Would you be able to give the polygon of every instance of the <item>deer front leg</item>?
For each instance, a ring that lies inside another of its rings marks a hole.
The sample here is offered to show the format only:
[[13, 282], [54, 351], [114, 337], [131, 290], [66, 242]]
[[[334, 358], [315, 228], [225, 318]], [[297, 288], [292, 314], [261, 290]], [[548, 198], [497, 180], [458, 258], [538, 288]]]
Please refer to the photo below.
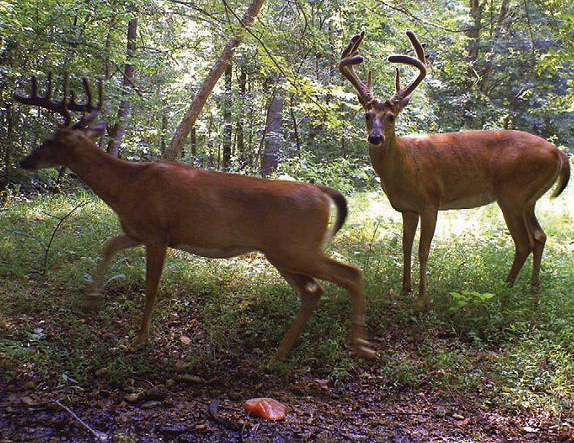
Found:
[[154, 306], [167, 249], [166, 245], [161, 244], [159, 245], [146, 245], [146, 271], [145, 294], [145, 303], [142, 324], [137, 336], [131, 344], [132, 350], [141, 344], [148, 343], [152, 312]]
[[403, 252], [403, 277], [402, 288], [403, 292], [411, 293], [411, 269], [412, 247], [419, 219], [419, 215], [417, 213], [409, 212], [402, 212], [403, 224], [403, 240], [402, 244]]
[[431, 209], [421, 214], [421, 230], [419, 246], [420, 285], [419, 288], [419, 294], [415, 305], [417, 309], [425, 309], [432, 301], [427, 292], [427, 265], [430, 248], [436, 225], [437, 215], [437, 210]]
[[92, 310], [97, 309], [101, 302], [103, 285], [103, 278], [108, 268], [113, 255], [122, 250], [141, 245], [142, 243], [126, 235], [119, 235], [108, 240], [105, 244], [100, 263], [93, 277], [93, 282], [87, 285], [84, 303], [84, 308], [87, 310]]

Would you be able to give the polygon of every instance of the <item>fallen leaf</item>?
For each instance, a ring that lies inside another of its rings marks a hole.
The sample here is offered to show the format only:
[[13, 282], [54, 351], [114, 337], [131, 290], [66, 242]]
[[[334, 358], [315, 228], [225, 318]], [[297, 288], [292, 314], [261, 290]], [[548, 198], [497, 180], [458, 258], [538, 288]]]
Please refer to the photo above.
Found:
[[187, 374], [182, 374], [177, 376], [177, 380], [183, 382], [190, 384], [204, 384], [205, 380], [202, 378], [198, 376]]
[[155, 408], [161, 406], [161, 402], [157, 401], [149, 401], [140, 405], [140, 408], [145, 409], [150, 409]]
[[137, 402], [140, 398], [141, 394], [139, 393], [128, 393], [124, 398], [127, 402], [132, 403], [133, 403]]

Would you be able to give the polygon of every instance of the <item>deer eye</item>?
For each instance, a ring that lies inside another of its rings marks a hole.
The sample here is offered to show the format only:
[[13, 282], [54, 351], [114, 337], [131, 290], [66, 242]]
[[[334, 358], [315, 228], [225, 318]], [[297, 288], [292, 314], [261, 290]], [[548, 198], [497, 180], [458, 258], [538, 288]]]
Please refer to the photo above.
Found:
[[366, 121], [370, 121], [368, 120], [372, 119], [372, 114], [368, 113], [366, 113], [365, 116]]
[[389, 123], [393, 123], [395, 120], [395, 115], [393, 114], [387, 114], [386, 118]]

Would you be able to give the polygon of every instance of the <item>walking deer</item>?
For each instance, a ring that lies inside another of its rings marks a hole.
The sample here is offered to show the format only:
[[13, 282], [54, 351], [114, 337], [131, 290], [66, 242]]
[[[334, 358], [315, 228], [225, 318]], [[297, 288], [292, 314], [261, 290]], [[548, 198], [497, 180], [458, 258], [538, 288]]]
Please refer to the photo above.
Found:
[[[102, 259], [87, 295], [88, 304], [95, 304], [101, 293], [103, 277], [114, 254], [124, 249], [144, 245], [146, 261], [145, 304], [141, 326], [132, 346], [137, 346], [148, 341], [152, 312], [168, 246], [205, 257], [226, 258], [253, 251], [260, 251], [301, 297], [301, 309], [277, 348], [276, 358], [283, 359], [295, 343], [303, 327], [318, 303], [323, 290], [317, 279], [331, 281], [347, 290], [351, 300], [351, 346], [358, 355], [369, 357], [374, 355], [364, 334], [364, 298], [361, 272], [358, 268], [329, 258], [322, 250], [322, 243], [341, 228], [347, 215], [346, 200], [342, 194], [328, 187], [289, 181], [272, 180], [198, 169], [175, 163], [126, 161], [110, 156], [95, 144], [105, 129], [105, 123], [95, 121], [102, 107], [102, 89], [100, 84], [98, 105], [92, 105], [92, 96], [87, 79], [83, 81], [87, 100], [83, 105], [68, 97], [67, 76], [64, 82], [62, 100], [51, 99], [51, 75], [45, 96], [38, 96], [36, 79], [32, 77], [32, 94], [27, 97], [16, 95], [15, 100], [51, 110], [64, 117], [64, 123], [51, 138], [35, 149], [21, 162], [21, 167], [31, 170], [61, 165], [69, 168], [112, 208], [119, 218], [124, 233], [109, 240], [104, 247]], [[337, 209], [336, 219], [330, 231], [328, 222], [331, 201]], [[85, 114], [72, 126], [71, 110]]]
[[546, 237], [535, 216], [535, 203], [558, 181], [552, 196], [557, 197], [565, 188], [570, 178], [570, 167], [567, 155], [551, 143], [527, 132], [512, 130], [482, 130], [403, 136], [395, 136], [395, 120], [409, 101], [411, 94], [426, 76], [425, 51], [412, 31], [406, 31], [417, 58], [405, 55], [391, 55], [388, 62], [409, 65], [419, 70], [418, 76], [405, 86], [401, 88], [398, 67], [395, 74], [395, 94], [387, 100], [381, 102], [373, 96], [370, 71], [366, 85], [354, 71], [353, 67], [364, 60], [358, 53], [358, 48], [364, 37], [364, 31], [353, 37], [343, 53], [339, 65], [342, 75], [351, 82], [365, 111], [367, 135], [371, 162], [381, 181], [381, 185], [393, 208], [403, 214], [403, 275], [402, 290], [411, 292], [411, 258], [413, 241], [420, 217], [421, 223], [419, 247], [420, 283], [416, 307], [423, 308], [432, 301], [427, 292], [427, 262], [439, 210], [473, 208], [496, 201], [502, 212], [515, 245], [514, 259], [506, 280], [512, 285], [530, 252], [533, 254], [532, 287], [538, 287], [541, 261]]

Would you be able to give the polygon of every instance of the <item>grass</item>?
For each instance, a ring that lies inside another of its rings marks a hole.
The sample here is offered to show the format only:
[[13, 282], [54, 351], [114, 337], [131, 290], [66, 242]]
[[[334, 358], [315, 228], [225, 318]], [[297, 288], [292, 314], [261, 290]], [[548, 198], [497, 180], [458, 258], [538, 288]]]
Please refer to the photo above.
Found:
[[[272, 366], [276, 378], [308, 373], [342, 379], [367, 373], [380, 377], [381, 384], [390, 390], [413, 388], [426, 384], [455, 393], [477, 395], [485, 405], [524, 409], [541, 409], [551, 417], [572, 417], [574, 376], [574, 224], [573, 185], [563, 195], [555, 200], [541, 199], [536, 213], [549, 236], [542, 265], [540, 293], [535, 297], [529, 293], [530, 259], [512, 289], [502, 283], [512, 261], [513, 246], [498, 208], [493, 205], [472, 210], [441, 212], [429, 262], [429, 291], [435, 299], [433, 310], [423, 313], [413, 310], [413, 296], [399, 293], [402, 267], [400, 214], [391, 209], [382, 192], [361, 192], [350, 198], [350, 220], [328, 247], [330, 254], [360, 266], [364, 271], [369, 332], [380, 357], [372, 365], [353, 358], [348, 348], [349, 304], [346, 293], [333, 285], [326, 284], [326, 294], [286, 362]], [[152, 326], [152, 347], [130, 354], [124, 347], [133, 338], [140, 319], [143, 295], [144, 261], [142, 248], [119, 254], [108, 274], [104, 306], [99, 313], [87, 316], [80, 311], [83, 289], [97, 263], [103, 241], [120, 230], [114, 214], [88, 191], [69, 196], [56, 195], [28, 198], [13, 196], [0, 210], [0, 371], [9, 379], [41, 378], [48, 384], [84, 383], [103, 370], [114, 383], [131, 376], [169, 373], [183, 362], [190, 370], [207, 378], [218, 372], [248, 371], [268, 361], [300, 306], [296, 294], [257, 253], [228, 260], [210, 260], [171, 250], [166, 264]], [[417, 263], [414, 259], [413, 282], [418, 283]]]

